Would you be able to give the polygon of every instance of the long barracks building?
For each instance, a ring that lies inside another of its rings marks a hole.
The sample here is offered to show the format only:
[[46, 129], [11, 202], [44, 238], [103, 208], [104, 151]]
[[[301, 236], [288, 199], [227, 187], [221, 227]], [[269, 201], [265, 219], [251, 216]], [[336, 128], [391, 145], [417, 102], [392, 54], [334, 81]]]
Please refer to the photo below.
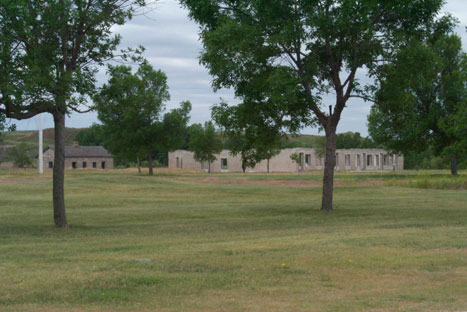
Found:
[[[392, 154], [383, 149], [338, 149], [336, 152], [336, 170], [341, 171], [380, 171], [403, 170], [404, 166], [404, 159], [402, 155], [398, 155]], [[270, 160], [269, 164], [270, 172], [294, 172], [318, 170], [324, 169], [324, 158], [318, 158], [313, 148], [290, 148], [281, 150], [281, 152]], [[193, 152], [182, 150], [177, 150], [168, 154], [168, 164], [171, 169], [180, 169], [208, 171], [208, 164], [195, 161]], [[211, 165], [211, 172], [242, 172], [242, 164], [240, 155], [232, 156], [229, 150], [223, 150], [220, 154], [216, 155], [216, 159]], [[246, 172], [267, 172], [267, 161], [265, 160], [258, 164], [253, 168], [246, 168]], [[292, 161], [291, 156], [295, 154], [299, 155], [299, 163]]]

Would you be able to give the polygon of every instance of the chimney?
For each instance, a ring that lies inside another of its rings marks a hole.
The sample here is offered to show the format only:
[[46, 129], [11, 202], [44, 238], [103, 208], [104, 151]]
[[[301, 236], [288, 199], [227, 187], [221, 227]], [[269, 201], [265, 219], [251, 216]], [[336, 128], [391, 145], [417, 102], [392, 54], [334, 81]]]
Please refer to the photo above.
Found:
[[77, 148], [79, 145], [78, 141], [73, 141], [72, 144], [73, 147]]

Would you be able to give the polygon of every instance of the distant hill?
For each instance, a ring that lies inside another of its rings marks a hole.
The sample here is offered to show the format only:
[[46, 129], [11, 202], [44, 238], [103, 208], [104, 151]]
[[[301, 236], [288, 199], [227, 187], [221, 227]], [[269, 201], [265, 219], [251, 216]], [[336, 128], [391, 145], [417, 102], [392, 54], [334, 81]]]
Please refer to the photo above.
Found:
[[315, 135], [311, 135], [301, 134], [299, 135], [289, 135], [281, 140], [281, 148], [293, 148], [298, 147], [309, 148], [313, 147], [316, 143], [316, 139], [321, 136]]
[[[8, 149], [12, 147], [21, 143], [24, 143], [30, 146], [31, 152], [31, 157], [36, 156], [38, 147], [38, 131], [37, 130], [33, 131], [23, 131], [3, 132], [0, 141], [0, 162], [6, 162], [10, 161], [8, 154]], [[54, 146], [54, 128], [43, 129], [43, 142], [44, 148], [47, 146]], [[65, 128], [65, 145], [71, 145], [75, 138], [78, 133], [84, 129], [80, 128]]]
[[[20, 131], [6, 132], [2, 133], [2, 140], [0, 141], [0, 145], [15, 145], [23, 142], [29, 144], [38, 146], [38, 131], [37, 130], [33, 131]], [[65, 139], [66, 145], [70, 145], [77, 135], [83, 128], [65, 128]], [[54, 128], [43, 129], [43, 138], [44, 146], [49, 145], [54, 145]]]

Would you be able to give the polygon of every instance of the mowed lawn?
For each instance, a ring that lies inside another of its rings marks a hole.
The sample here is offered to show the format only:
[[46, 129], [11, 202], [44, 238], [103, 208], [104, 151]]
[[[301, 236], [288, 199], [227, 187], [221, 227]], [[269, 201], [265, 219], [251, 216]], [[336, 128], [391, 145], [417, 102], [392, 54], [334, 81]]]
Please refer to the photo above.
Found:
[[[467, 310], [467, 190], [461, 186], [457, 189], [415, 188], [404, 182], [417, 178], [417, 173], [337, 174], [334, 213], [319, 212], [321, 193], [321, 173], [301, 174], [208, 174], [160, 171], [155, 176], [139, 175], [134, 170], [88, 171], [68, 171], [66, 175], [66, 202], [70, 229], [64, 230], [54, 229], [52, 217], [51, 172], [40, 177], [33, 171], [0, 170], [0, 311], [462, 311]], [[425, 180], [442, 180], [441, 188], [454, 179], [454, 185], [465, 185], [466, 171], [458, 178], [450, 178], [445, 171], [424, 176]]]

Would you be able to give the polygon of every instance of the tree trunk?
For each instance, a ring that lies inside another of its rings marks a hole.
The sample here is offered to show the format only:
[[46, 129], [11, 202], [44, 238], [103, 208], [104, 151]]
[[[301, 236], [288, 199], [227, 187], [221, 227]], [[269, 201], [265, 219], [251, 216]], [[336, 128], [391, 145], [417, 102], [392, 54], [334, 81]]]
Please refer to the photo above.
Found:
[[211, 163], [212, 162], [208, 161], [208, 173], [211, 173]]
[[323, 180], [323, 186], [322, 201], [321, 210], [326, 211], [333, 211], [333, 190], [334, 174], [334, 170], [336, 163], [335, 155], [336, 149], [336, 131], [335, 127], [329, 127], [329, 129], [326, 129], [326, 145], [325, 164]]
[[53, 115], [54, 119], [55, 133], [55, 146], [54, 155], [55, 153], [53, 172], [53, 196], [54, 218], [55, 225], [59, 228], [64, 228], [68, 227], [65, 208], [64, 189], [65, 152], [65, 114], [60, 112], [55, 112]]
[[141, 167], [141, 162], [139, 157], [137, 157], [137, 165], [139, 174], [143, 173], [142, 172]]
[[270, 160], [268, 157], [267, 162], [267, 173], [271, 172], [270, 171]]
[[149, 175], [153, 175], [153, 164], [152, 155], [150, 151], [148, 154], [149, 170]]
[[456, 152], [452, 152], [450, 162], [451, 171], [451, 175], [458, 175], [457, 162], [457, 156]]

